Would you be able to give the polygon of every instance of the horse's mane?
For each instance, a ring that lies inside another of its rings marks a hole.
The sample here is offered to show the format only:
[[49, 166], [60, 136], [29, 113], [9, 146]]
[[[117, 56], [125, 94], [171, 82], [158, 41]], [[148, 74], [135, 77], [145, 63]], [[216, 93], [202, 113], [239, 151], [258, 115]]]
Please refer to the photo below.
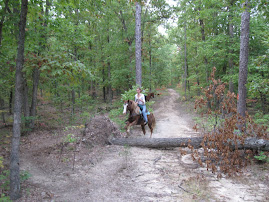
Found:
[[135, 101], [131, 100], [129, 100], [131, 103], [132, 108], [136, 114], [140, 114], [140, 109]]

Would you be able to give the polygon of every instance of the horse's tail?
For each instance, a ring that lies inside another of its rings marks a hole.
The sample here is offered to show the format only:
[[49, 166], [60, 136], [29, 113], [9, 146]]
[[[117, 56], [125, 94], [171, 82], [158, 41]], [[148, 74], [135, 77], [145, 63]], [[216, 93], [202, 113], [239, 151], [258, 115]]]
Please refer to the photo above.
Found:
[[156, 125], [156, 121], [154, 116], [153, 113], [151, 113], [152, 117], [152, 126], [154, 129]]

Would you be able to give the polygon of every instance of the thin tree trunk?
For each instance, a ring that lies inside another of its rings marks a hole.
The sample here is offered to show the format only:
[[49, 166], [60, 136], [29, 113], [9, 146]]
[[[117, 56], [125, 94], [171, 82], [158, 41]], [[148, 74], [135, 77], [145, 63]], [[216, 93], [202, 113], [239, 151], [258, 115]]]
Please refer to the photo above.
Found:
[[152, 51], [151, 40], [151, 36], [149, 33], [149, 63], [150, 77], [150, 89], [149, 89], [151, 93], [152, 87]]
[[108, 79], [109, 81], [107, 89], [108, 96], [108, 100], [107, 98], [109, 104], [112, 104], [112, 98], [113, 100], [112, 96], [112, 92], [111, 79], [111, 65], [109, 61], [108, 63]]
[[184, 27], [184, 85], [185, 97], [187, 100], [187, 93], [186, 95], [187, 85], [187, 75], [188, 77], [187, 72], [187, 46], [186, 42], [187, 43], [186, 28], [186, 22], [185, 20]]
[[[109, 104], [112, 104], [112, 93], [111, 78], [111, 65], [109, 57], [111, 56], [108, 56], [108, 67], [107, 69], [108, 73], [107, 71], [108, 79], [108, 84], [107, 88], [108, 98], [107, 100]], [[108, 45], [110, 42], [109, 33], [109, 29], [108, 31], [108, 35], [107, 39]]]
[[[103, 89], [103, 101], [106, 102], [106, 88], [104, 85], [102, 89]], [[105, 82], [105, 66], [103, 65], [102, 71], [102, 75], [103, 83]]]
[[5, 19], [6, 12], [8, 7], [8, 4], [9, 0], [5, 0], [4, 4], [5, 4], [4, 8], [3, 9], [3, 13], [1, 13], [2, 16], [0, 22], [0, 48], [2, 44], [2, 36], [3, 38], [2, 32]]
[[141, 86], [142, 86], [142, 69], [141, 64], [142, 66], [141, 53], [141, 6], [139, 2], [136, 2], [136, 26], [135, 30], [136, 38], [136, 85]]
[[[127, 41], [129, 48], [128, 47], [129, 53], [129, 64], [128, 62], [130, 72], [132, 76], [133, 69], [131, 63], [132, 65], [132, 43], [134, 39], [133, 37], [127, 37], [127, 38], [123, 40]], [[125, 32], [126, 35], [128, 35], [128, 31], [122, 11], [120, 10], [119, 14], [121, 15], [118, 15], [119, 18], [122, 23], [122, 27]], [[128, 84], [129, 86], [127, 87], [132, 88], [132, 82], [131, 78], [133, 78], [129, 75], [127, 75], [128, 79]], [[117, 11], [116, 14], [118, 14]]]
[[33, 72], [33, 85], [32, 98], [32, 102], [30, 112], [30, 116], [32, 117], [30, 123], [30, 128], [33, 129], [34, 129], [35, 125], [36, 110], [37, 102], [37, 96], [39, 80], [40, 74], [40, 70], [37, 68], [35, 68]]
[[73, 86], [72, 89], [71, 93], [72, 105], [72, 117], [75, 113], [75, 91]]
[[[203, 19], [199, 19], [200, 27], [200, 29], [202, 37], [202, 41], [205, 42], [205, 34], [204, 23]], [[205, 67], [206, 77], [206, 81], [208, 84], [209, 80], [209, 74], [208, 65], [208, 61], [205, 55], [204, 58]], [[199, 10], [200, 12], [200, 7]]]
[[[229, 77], [230, 75], [229, 84], [229, 90], [230, 92], [234, 92], [234, 86], [232, 77], [234, 73], [234, 64], [232, 55], [233, 51], [231, 47], [230, 49], [229, 50]], [[229, 28], [230, 46], [232, 46], [233, 42], [234, 44], [234, 32], [232, 20], [233, 15], [232, 14], [230, 10], [230, 13], [228, 17], [229, 19]], [[232, 0], [231, 3], [231, 7], [233, 7], [234, 1], [235, 0]]]
[[[249, 33], [250, 13], [249, 3], [248, 0], [244, 3], [243, 2], [244, 12], [242, 13], [241, 22], [241, 26], [240, 47], [240, 53], [239, 68], [239, 72], [238, 89], [239, 97], [237, 103], [237, 112], [243, 117], [245, 117], [246, 113], [246, 101], [247, 91], [246, 87], [247, 79], [248, 61], [249, 43]], [[242, 126], [243, 125], [239, 124], [239, 128], [241, 131]]]
[[10, 198], [13, 200], [20, 198], [20, 173], [19, 152], [20, 143], [21, 129], [21, 114], [22, 104], [23, 82], [23, 76], [22, 72], [24, 61], [24, 49], [25, 35], [26, 21], [28, 5], [28, 0], [21, 0], [21, 11], [19, 27], [18, 49], [17, 50], [16, 71], [15, 88], [14, 111], [13, 133], [11, 145], [10, 164]]
[[[28, 99], [28, 89], [27, 82], [25, 78], [23, 78], [23, 104], [24, 116], [25, 118], [30, 116], [29, 100]], [[25, 122], [25, 127], [28, 128], [29, 126], [29, 120], [26, 119]]]
[[5, 119], [5, 115], [4, 106], [5, 108], [4, 98], [3, 100], [0, 96], [0, 111], [3, 110], [1, 113], [2, 117], [2, 120], [4, 124], [6, 123]]
[[13, 95], [13, 90], [11, 87], [10, 91], [9, 102], [9, 114], [12, 114], [12, 109]]

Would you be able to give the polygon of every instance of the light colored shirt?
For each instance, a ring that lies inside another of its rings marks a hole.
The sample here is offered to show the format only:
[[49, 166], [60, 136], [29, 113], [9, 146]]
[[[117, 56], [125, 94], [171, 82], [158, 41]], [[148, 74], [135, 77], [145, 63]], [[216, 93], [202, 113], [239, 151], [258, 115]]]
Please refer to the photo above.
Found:
[[[140, 97], [138, 97], [138, 94], [135, 95], [135, 102], [137, 102], [139, 105], [145, 105], [145, 95], [141, 93], [140, 93]], [[141, 102], [140, 100], [142, 100]], [[140, 99], [140, 100], [137, 99]], [[143, 102], [142, 102], [143, 101]]]

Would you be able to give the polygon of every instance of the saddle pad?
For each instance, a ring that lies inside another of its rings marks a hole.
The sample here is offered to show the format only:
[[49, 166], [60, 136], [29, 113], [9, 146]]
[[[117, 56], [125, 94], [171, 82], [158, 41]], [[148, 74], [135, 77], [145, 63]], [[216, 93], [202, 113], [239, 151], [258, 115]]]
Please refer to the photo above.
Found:
[[[146, 115], [150, 115], [150, 113], [147, 109], [146, 111]], [[140, 110], [140, 114], [142, 114], [141, 108]]]

